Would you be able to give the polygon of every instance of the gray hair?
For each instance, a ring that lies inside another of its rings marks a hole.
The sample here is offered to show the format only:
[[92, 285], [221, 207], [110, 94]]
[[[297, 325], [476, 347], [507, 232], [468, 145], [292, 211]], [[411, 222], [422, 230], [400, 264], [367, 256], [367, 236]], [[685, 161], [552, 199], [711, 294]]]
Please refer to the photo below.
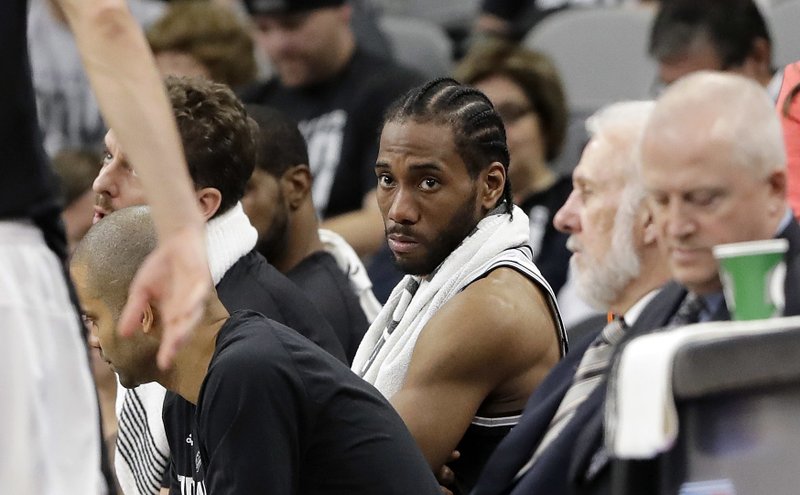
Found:
[[620, 205], [620, 209], [637, 209], [645, 195], [644, 188], [639, 178], [639, 165], [641, 161], [640, 144], [643, 132], [655, 106], [655, 102], [651, 100], [641, 100], [639, 101], [624, 101], [611, 104], [600, 109], [587, 119], [586, 128], [591, 138], [602, 136], [614, 143], [617, 149], [624, 154], [621, 158], [622, 172], [629, 179], [623, 192], [623, 199]]
[[646, 132], [657, 132], [694, 126], [706, 133], [709, 142], [721, 142], [730, 146], [734, 163], [759, 175], [765, 176], [772, 172], [785, 169], [786, 157], [781, 126], [773, 102], [763, 87], [751, 79], [736, 74], [707, 71], [698, 71], [678, 80], [665, 91], [656, 106]]
[[603, 138], [611, 142], [617, 151], [617, 158], [622, 174], [626, 178], [615, 217], [611, 240], [611, 248], [601, 263], [582, 273], [576, 269], [578, 280], [576, 288], [580, 296], [592, 306], [598, 309], [605, 310], [617, 299], [625, 288], [641, 274], [641, 261], [636, 250], [636, 242], [634, 238], [634, 227], [636, 223], [636, 216], [646, 196], [642, 182], [639, 178], [640, 144], [642, 134], [654, 106], [653, 101], [627, 101], [612, 104], [599, 110], [587, 120], [586, 126], [591, 138]]

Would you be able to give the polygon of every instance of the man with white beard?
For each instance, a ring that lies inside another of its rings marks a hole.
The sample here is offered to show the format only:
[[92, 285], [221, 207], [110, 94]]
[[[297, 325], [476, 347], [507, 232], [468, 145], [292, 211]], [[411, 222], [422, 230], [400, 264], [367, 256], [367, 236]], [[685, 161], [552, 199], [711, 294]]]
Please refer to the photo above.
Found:
[[626, 328], [634, 323], [641, 310], [670, 278], [666, 255], [656, 245], [656, 230], [645, 204], [645, 192], [637, 173], [638, 145], [642, 131], [653, 106], [653, 102], [623, 102], [601, 109], [586, 122], [591, 138], [573, 175], [574, 190], [553, 220], [559, 230], [570, 234], [567, 246], [573, 253], [570, 263], [581, 295], [596, 308], [614, 314], [607, 325], [592, 331], [591, 335], [571, 346], [569, 354], [557, 365], [531, 397], [520, 422], [498, 447], [487, 464], [472, 495], [539, 493], [558, 494], [567, 493], [577, 482], [570, 477], [572, 455], [587, 419], [602, 406], [605, 394], [605, 376], [613, 349], [623, 336]]

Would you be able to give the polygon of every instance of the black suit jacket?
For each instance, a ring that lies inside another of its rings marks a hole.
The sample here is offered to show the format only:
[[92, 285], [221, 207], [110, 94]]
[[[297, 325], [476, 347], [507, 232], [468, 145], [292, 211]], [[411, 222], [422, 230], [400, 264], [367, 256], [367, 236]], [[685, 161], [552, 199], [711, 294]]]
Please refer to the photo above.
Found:
[[[472, 495], [545, 493], [549, 495], [572, 494], [610, 494], [611, 479], [607, 454], [603, 446], [603, 419], [606, 387], [604, 382], [581, 405], [564, 431], [537, 462], [516, 484], [512, 478], [529, 459], [542, 438], [573, 378], [577, 366], [593, 338], [602, 330], [598, 328], [568, 354], [550, 373], [544, 382], [531, 397], [520, 422], [498, 447], [487, 464], [474, 490]], [[635, 337], [664, 327], [675, 312], [686, 294], [686, 289], [676, 282], [671, 281], [648, 304], [628, 331], [623, 342]], [[787, 316], [800, 314], [800, 228], [793, 219], [779, 236], [789, 240], [789, 249], [785, 257], [787, 272], [785, 283], [786, 306], [783, 314]], [[718, 320], [730, 319], [724, 304], [711, 319]]]
[[[611, 493], [611, 473], [603, 442], [604, 426], [603, 420], [604, 410], [601, 403], [595, 411], [592, 418], [587, 422], [576, 443], [568, 474], [570, 489], [567, 493], [600, 495]], [[636, 322], [627, 333], [617, 352], [621, 350], [627, 341], [638, 336], [658, 330], [666, 325], [686, 295], [686, 289], [676, 282], [670, 282], [646, 307]], [[786, 277], [784, 283], [785, 306], [783, 316], [800, 316], [800, 258], [800, 225], [793, 219], [778, 237], [789, 240], [789, 247], [784, 258], [786, 265]], [[723, 301], [721, 308], [712, 316], [712, 320], [719, 321], [730, 320], [730, 315]], [[604, 400], [606, 388], [602, 387]]]

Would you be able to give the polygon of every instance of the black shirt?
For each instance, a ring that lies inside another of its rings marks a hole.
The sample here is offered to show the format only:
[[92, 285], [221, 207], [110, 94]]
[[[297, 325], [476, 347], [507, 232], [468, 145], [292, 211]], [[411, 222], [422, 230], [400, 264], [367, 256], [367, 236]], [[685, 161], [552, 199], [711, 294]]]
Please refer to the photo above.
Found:
[[216, 287], [219, 299], [230, 313], [240, 310], [252, 310], [291, 328], [318, 345], [340, 361], [347, 362], [345, 354], [334, 330], [330, 324], [311, 301], [306, 293], [273, 266], [257, 251], [254, 250], [241, 258], [227, 271]]
[[333, 328], [345, 352], [347, 362], [351, 363], [361, 341], [368, 328], [369, 324], [356, 294], [353, 290], [347, 277], [338, 266], [333, 256], [324, 251], [319, 251], [307, 257], [285, 275], [304, 291]]
[[564, 204], [572, 191], [572, 183], [570, 177], [561, 177], [548, 189], [535, 193], [524, 200], [519, 206], [529, 217], [531, 229], [531, 242], [534, 252], [534, 261], [542, 274], [557, 295], [566, 281], [571, 253], [565, 246], [569, 235], [558, 231], [553, 224], [554, 217], [557, 212]]
[[0, 219], [23, 218], [38, 220], [45, 215], [52, 219], [58, 212], [54, 175], [50, 169], [43, 149], [38, 125], [26, 38], [27, 0], [4, 0], [0, 5], [0, 109], [0, 197]]
[[[284, 327], [251, 312], [239, 312], [232, 315], [220, 330], [207, 374], [201, 387], [196, 409], [180, 396], [173, 395], [171, 402], [165, 402], [164, 421], [174, 460], [172, 493], [249, 494], [340, 494], [344, 495], [373, 494], [438, 494], [439, 488], [426, 462], [400, 418], [382, 395], [339, 362]], [[200, 483], [204, 483], [204, 492], [195, 491]]]
[[276, 79], [246, 89], [241, 92], [242, 100], [248, 103], [268, 105], [281, 110], [298, 123], [308, 145], [310, 166], [314, 177], [312, 193], [317, 210], [325, 218], [361, 208], [364, 195], [376, 186], [374, 169], [384, 112], [395, 99], [422, 81], [421, 75], [381, 58], [357, 49], [351, 60], [339, 74], [324, 82], [313, 86], [300, 88], [286, 88]]

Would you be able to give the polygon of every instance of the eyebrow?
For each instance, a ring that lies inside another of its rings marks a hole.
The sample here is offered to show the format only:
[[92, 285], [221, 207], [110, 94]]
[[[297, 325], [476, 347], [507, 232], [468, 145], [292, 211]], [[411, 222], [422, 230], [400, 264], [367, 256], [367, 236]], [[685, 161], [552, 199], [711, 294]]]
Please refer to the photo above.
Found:
[[[410, 171], [418, 172], [421, 171], [443, 171], [445, 167], [441, 166], [439, 163], [427, 163], [413, 164], [408, 167]], [[377, 169], [387, 169], [391, 168], [389, 163], [381, 161], [377, 161], [375, 167]]]
[[432, 163], [427, 163], [413, 164], [409, 166], [409, 169], [415, 171], [441, 171], [445, 168], [440, 165], [441, 164], [430, 162]]

